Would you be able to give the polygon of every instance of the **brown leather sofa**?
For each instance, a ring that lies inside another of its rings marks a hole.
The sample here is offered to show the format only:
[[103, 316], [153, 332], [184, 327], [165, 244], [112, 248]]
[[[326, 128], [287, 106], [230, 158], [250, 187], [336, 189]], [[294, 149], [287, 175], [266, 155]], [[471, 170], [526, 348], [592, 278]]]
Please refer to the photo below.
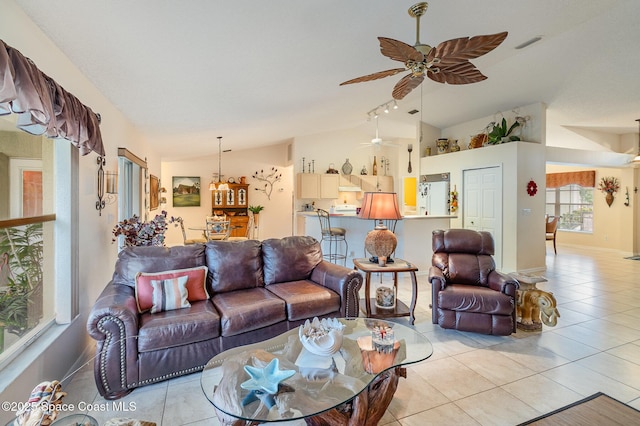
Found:
[[464, 229], [435, 230], [432, 237], [433, 255], [429, 275], [429, 281], [432, 286], [432, 322], [446, 328], [495, 335], [509, 335], [516, 331], [515, 309], [516, 305], [516, 291], [519, 285], [516, 280], [495, 270], [494, 253], [494, 242], [490, 233]]
[[[324, 261], [318, 241], [311, 237], [296, 236], [262, 241], [219, 241], [176, 247], [140, 247], [126, 248], [119, 254], [113, 277], [96, 302], [89, 315], [87, 329], [92, 338], [97, 340], [94, 374], [100, 395], [108, 399], [118, 399], [137, 387], [202, 370], [209, 359], [229, 348], [265, 340], [297, 327], [307, 319], [315, 317], [358, 317], [358, 292], [362, 284], [362, 276], [356, 271]], [[190, 307], [156, 313], [139, 313], [135, 295], [135, 280], [138, 272], [159, 272], [202, 266], [208, 266], [207, 287], [209, 299], [192, 302]]]

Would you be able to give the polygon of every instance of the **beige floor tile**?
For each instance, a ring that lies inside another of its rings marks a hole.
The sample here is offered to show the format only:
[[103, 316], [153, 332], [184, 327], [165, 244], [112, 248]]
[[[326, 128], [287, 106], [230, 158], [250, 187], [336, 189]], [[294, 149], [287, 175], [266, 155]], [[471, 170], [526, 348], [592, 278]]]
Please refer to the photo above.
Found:
[[124, 397], [114, 401], [109, 401], [99, 397], [94, 400], [93, 405], [94, 409], [87, 412], [91, 415], [101, 424], [112, 418], [119, 418], [123, 417], [144, 420], [161, 424], [165, 408], [166, 394], [168, 382], [163, 382], [136, 389]]
[[494, 350], [486, 349], [481, 349], [457, 355], [453, 358], [498, 386], [519, 380], [526, 377], [536, 374], [536, 372]]
[[407, 379], [400, 379], [398, 386], [393, 399], [388, 409], [395, 419], [400, 419], [437, 406], [449, 403], [449, 399], [435, 388], [423, 377], [412, 368], [407, 368]]
[[542, 413], [546, 413], [554, 410], [584, 398], [582, 395], [566, 387], [561, 385], [542, 375], [538, 374], [515, 382], [504, 385], [502, 388]]
[[501, 388], [497, 388], [473, 395], [455, 402], [461, 408], [470, 416], [482, 425], [512, 425], [523, 422], [536, 417], [542, 414], [522, 401]]
[[538, 336], [531, 338], [534, 339], [539, 347], [547, 349], [564, 358], [573, 361], [592, 355], [598, 352], [598, 349], [589, 346], [563, 336], [550, 330], [549, 332], [541, 333]]
[[602, 392], [623, 402], [627, 402], [640, 397], [640, 390], [636, 389], [618, 381], [582, 366], [575, 362], [541, 373], [542, 375], [586, 397], [598, 392]]
[[498, 352], [528, 368], [536, 372], [544, 371], [570, 362], [570, 360], [559, 355], [543, 347], [537, 345], [534, 339], [528, 338], [517, 340], [490, 347], [490, 350]]
[[421, 412], [406, 418], [400, 419], [400, 425], [405, 426], [445, 425], [468, 426], [476, 426], [481, 425], [454, 403], [450, 403], [428, 410]]
[[200, 387], [199, 381], [189, 381], [178, 384], [169, 386], [167, 393], [164, 414], [162, 420], [164, 425], [178, 425], [202, 420], [214, 417], [215, 413], [214, 407], [208, 400]]
[[607, 350], [606, 353], [636, 364], [640, 366], [640, 347], [635, 344], [631, 343]]
[[579, 325], [574, 325], [570, 327], [560, 328], [553, 332], [568, 338], [595, 348], [602, 351], [610, 349], [629, 342], [622, 339], [612, 336], [605, 332], [601, 332]]
[[579, 365], [590, 369], [622, 383], [626, 383], [635, 388], [640, 390], [640, 365], [634, 363], [610, 354], [603, 352], [583, 359], [575, 362]]
[[429, 383], [449, 399], [453, 401], [496, 387], [492, 382], [472, 370], [453, 358], [452, 357], [417, 365], [413, 369]]

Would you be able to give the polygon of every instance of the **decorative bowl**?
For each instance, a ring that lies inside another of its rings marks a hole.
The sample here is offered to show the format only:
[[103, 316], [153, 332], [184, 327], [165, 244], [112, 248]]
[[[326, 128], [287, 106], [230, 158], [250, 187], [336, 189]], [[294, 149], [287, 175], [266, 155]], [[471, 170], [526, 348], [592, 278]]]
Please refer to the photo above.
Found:
[[299, 338], [304, 348], [311, 353], [322, 356], [330, 356], [337, 352], [342, 347], [343, 333], [344, 325], [336, 318], [329, 319], [325, 318], [320, 320], [316, 317], [311, 321], [307, 320], [304, 324], [299, 327]]

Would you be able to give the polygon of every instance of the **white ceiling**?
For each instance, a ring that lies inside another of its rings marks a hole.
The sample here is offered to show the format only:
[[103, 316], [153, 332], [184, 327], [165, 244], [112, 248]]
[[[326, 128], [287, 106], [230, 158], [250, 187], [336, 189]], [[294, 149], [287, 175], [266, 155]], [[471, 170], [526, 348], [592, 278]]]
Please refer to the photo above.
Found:
[[[402, 75], [371, 82], [339, 87], [340, 82], [359, 76], [400, 66], [379, 53], [378, 35], [415, 43], [415, 21], [406, 11], [415, 1], [330, 0], [318, 1], [282, 0], [254, 1], [192, 0], [188, 1], [148, 0], [15, 0], [25, 12], [115, 106], [155, 143], [164, 159], [189, 158], [211, 152], [220, 134], [225, 148], [241, 149], [278, 143], [294, 137], [365, 125], [373, 137], [375, 126], [364, 121], [369, 110], [391, 99], [392, 88]], [[498, 48], [473, 62], [489, 78], [481, 83], [461, 86], [442, 85], [427, 79], [423, 84], [423, 121], [440, 128], [541, 101], [548, 105], [548, 145], [571, 146], [598, 132], [625, 134], [637, 132], [636, 120], [640, 115], [640, 24], [640, 0], [432, 0], [421, 22], [421, 42], [433, 45], [452, 38], [509, 31], [509, 36]], [[406, 114], [410, 109], [420, 109], [420, 88], [399, 102], [399, 110], [380, 119], [381, 138], [414, 137], [417, 117]], [[519, 51], [513, 47], [541, 34], [543, 40]]]

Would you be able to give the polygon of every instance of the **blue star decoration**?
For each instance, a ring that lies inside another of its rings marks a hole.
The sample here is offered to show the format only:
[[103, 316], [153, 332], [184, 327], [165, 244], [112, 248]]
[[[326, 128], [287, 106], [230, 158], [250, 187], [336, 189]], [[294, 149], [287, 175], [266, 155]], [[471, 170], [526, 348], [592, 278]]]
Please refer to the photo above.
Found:
[[258, 390], [263, 391], [269, 394], [277, 394], [279, 383], [289, 378], [295, 374], [295, 370], [279, 370], [279, 358], [274, 358], [266, 367], [260, 368], [249, 366], [244, 366], [244, 370], [249, 374], [251, 378], [240, 385], [243, 389], [256, 391]]

